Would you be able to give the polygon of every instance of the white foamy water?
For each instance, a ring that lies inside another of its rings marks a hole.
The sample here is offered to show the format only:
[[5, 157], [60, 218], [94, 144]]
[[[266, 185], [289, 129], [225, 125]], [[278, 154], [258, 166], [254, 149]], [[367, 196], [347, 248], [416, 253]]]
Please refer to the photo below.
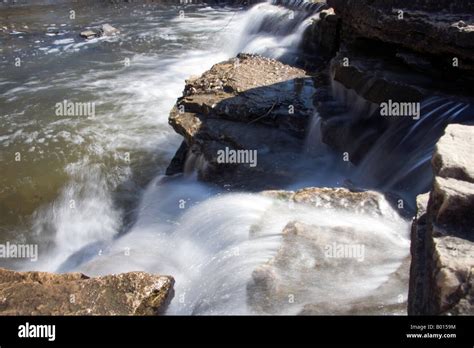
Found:
[[319, 19], [319, 14], [303, 11], [296, 11], [279, 6], [275, 6], [269, 3], [263, 3], [255, 6], [249, 10], [244, 19], [241, 28], [241, 33], [237, 44], [235, 50], [239, 52], [256, 53], [269, 57], [277, 59], [282, 59], [288, 62], [296, 61], [304, 31], [308, 28], [312, 21]]
[[[82, 42], [67, 36], [71, 28], [45, 42], [36, 39], [33, 54], [38, 59], [35, 73], [25, 77], [23, 83], [2, 81], [7, 88], [0, 99], [6, 107], [2, 119], [7, 137], [0, 137], [2, 148], [13, 153], [17, 149], [31, 151], [31, 158], [41, 159], [44, 172], [56, 170], [58, 193], [51, 201], [40, 204], [33, 212], [32, 235], [43, 243], [38, 264], [21, 265], [23, 269], [38, 269], [57, 272], [82, 271], [91, 275], [141, 270], [156, 273], [173, 275], [176, 280], [176, 295], [169, 308], [168, 314], [245, 314], [262, 312], [248, 303], [247, 288], [255, 269], [274, 257], [281, 246], [283, 227], [294, 219], [322, 228], [321, 236], [331, 240], [330, 231], [335, 227], [353, 226], [358, 233], [333, 241], [376, 245], [377, 252], [345, 279], [330, 274], [345, 274], [342, 266], [328, 264], [317, 273], [325, 282], [319, 284], [313, 278], [300, 286], [306, 290], [297, 306], [281, 309], [280, 314], [294, 314], [323, 294], [327, 299], [347, 303], [371, 294], [396, 271], [408, 253], [408, 224], [387, 206], [382, 217], [369, 216], [297, 206], [291, 209], [272, 199], [254, 194], [221, 192], [196, 181], [194, 176], [166, 178], [161, 175], [181, 140], [167, 124], [168, 113], [183, 88], [184, 80], [190, 76], [200, 74], [214, 64], [243, 51], [292, 61], [304, 30], [318, 14], [299, 13], [269, 4], [260, 4], [245, 12], [237, 12], [233, 9], [200, 8], [181, 19], [174, 11], [135, 8], [125, 14], [90, 20], [96, 25], [107, 21], [118, 26], [122, 34], [111, 40], [94, 40]], [[59, 118], [53, 115], [54, 103], [66, 100], [95, 102], [96, 114], [95, 118]], [[359, 283], [358, 291], [347, 291]], [[393, 290], [404, 294], [404, 287]], [[314, 257], [307, 251], [306, 260]], [[30, 122], [34, 114], [37, 122]]]
[[[357, 299], [377, 293], [376, 289], [391, 278], [408, 254], [409, 243], [408, 232], [408, 222], [403, 220], [385, 202], [382, 206], [382, 216], [344, 212], [330, 209], [316, 208], [295, 204], [291, 206], [267, 197], [255, 194], [221, 194], [208, 199], [209, 189], [190, 178], [159, 178], [148, 187], [141, 203], [137, 223], [129, 233], [108, 246], [100, 256], [77, 268], [87, 274], [98, 275], [136, 270], [144, 270], [152, 273], [171, 274], [176, 278], [175, 297], [167, 314], [248, 314], [265, 313], [249, 305], [247, 290], [253, 272], [272, 258], [282, 246], [282, 233], [286, 224], [295, 220], [299, 222], [317, 226], [320, 230], [311, 238], [321, 238], [321, 248], [330, 243], [363, 244], [366, 248], [364, 262], [356, 262], [352, 268], [341, 262], [326, 262], [321, 269], [315, 268], [301, 288], [305, 290], [297, 305], [282, 307], [278, 314], [297, 314], [305, 304], [317, 303], [323, 294], [325, 302], [339, 301], [342, 306]], [[286, 271], [296, 279], [303, 277], [308, 267], [291, 265]], [[406, 298], [406, 287], [399, 286], [393, 289], [391, 302], [396, 303], [398, 294]], [[308, 250], [306, 255], [298, 256], [316, 263], [319, 256]], [[350, 228], [348, 233], [337, 232], [334, 228]], [[180, 202], [184, 198], [187, 204], [180, 207]]]

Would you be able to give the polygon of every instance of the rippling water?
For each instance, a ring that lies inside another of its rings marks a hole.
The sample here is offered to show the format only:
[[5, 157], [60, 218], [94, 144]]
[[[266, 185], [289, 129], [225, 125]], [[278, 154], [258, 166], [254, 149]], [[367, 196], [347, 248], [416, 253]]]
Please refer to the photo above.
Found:
[[[241, 51], [253, 52], [294, 62], [301, 36], [313, 16], [299, 13], [289, 21], [292, 11], [265, 3], [245, 11], [234, 7], [211, 7], [200, 5], [182, 7], [142, 3], [113, 5], [109, 3], [84, 3], [74, 5], [76, 19], [69, 19], [71, 3], [62, 2], [54, 5], [13, 7], [0, 9], [0, 19], [2, 24], [0, 56], [0, 153], [2, 164], [0, 199], [0, 242], [39, 243], [40, 257], [37, 263], [6, 263], [2, 259], [0, 266], [29, 270], [36, 269], [59, 272], [82, 271], [92, 275], [138, 270], [173, 275], [176, 279], [176, 296], [168, 312], [186, 314], [217, 313], [252, 313], [253, 309], [247, 307], [246, 287], [253, 270], [275, 254], [280, 246], [283, 226], [294, 218], [328, 227], [338, 223], [354, 225], [363, 232], [352, 240], [375, 240], [380, 249], [388, 251], [373, 263], [366, 263], [363, 270], [370, 275], [359, 279], [362, 288], [357, 292], [346, 292], [347, 285], [329, 275], [345, 271], [336, 267], [320, 275], [325, 278], [323, 289], [317, 283], [305, 284], [308, 291], [299, 305], [281, 313], [297, 313], [307, 301], [314, 304], [314, 296], [326, 288], [334, 287], [334, 301], [351, 301], [383, 283], [400, 265], [408, 253], [408, 223], [397, 217], [389, 207], [379, 223], [368, 217], [327, 212], [301, 207], [292, 212], [271, 199], [251, 194], [229, 194], [197, 182], [193, 176], [168, 178], [162, 175], [181, 140], [167, 123], [168, 113], [183, 88], [184, 80]], [[55, 104], [64, 101], [95, 103], [95, 116], [56, 116]], [[77, 36], [83, 28], [110, 23], [122, 32], [118, 37], [83, 40]], [[250, 228], [264, 222], [259, 238], [249, 238]], [[395, 294], [406, 294], [406, 284], [393, 289]], [[334, 171], [325, 182], [338, 177]]]
[[[181, 140], [167, 124], [169, 110], [182, 90], [185, 78], [201, 72], [233, 53], [227, 39], [235, 30], [236, 8], [185, 7], [185, 18], [180, 18], [181, 7], [166, 5], [76, 5], [76, 20], [68, 19], [71, 5], [33, 6], [0, 10], [0, 21], [9, 31], [1, 33], [0, 98], [0, 150], [2, 165], [0, 200], [1, 215], [0, 240], [28, 240], [38, 238], [40, 242], [45, 242], [45, 235], [53, 230], [75, 236], [69, 243], [78, 248], [98, 234], [112, 236], [120, 231], [122, 218], [126, 218], [140, 191], [155, 174], [163, 171]], [[95, 117], [79, 116], [65, 117], [55, 116], [55, 104], [64, 100], [95, 103]], [[117, 38], [102, 38], [85, 42], [77, 34], [87, 26], [95, 26], [109, 22], [122, 31]], [[74, 213], [69, 208], [69, 201], [77, 207]], [[15, 67], [15, 58], [20, 58], [21, 67]], [[14, 156], [19, 153], [20, 161]]]

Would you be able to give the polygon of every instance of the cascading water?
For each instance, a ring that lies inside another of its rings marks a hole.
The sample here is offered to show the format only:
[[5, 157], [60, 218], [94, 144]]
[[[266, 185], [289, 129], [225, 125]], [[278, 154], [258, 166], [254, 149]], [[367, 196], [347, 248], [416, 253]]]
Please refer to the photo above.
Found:
[[314, 4], [302, 1], [276, 1], [272, 3], [279, 4], [285, 3], [286, 7], [274, 5], [270, 2], [259, 4], [251, 8], [246, 15], [242, 27], [243, 28], [235, 52], [256, 53], [269, 57], [292, 63], [296, 61], [300, 53], [299, 48], [304, 32], [313, 20], [317, 20], [320, 11], [326, 5], [323, 3]]
[[[162, 172], [179, 140], [166, 125], [167, 114], [182, 88], [182, 81], [191, 75], [201, 73], [212, 64], [242, 51], [261, 54], [289, 61], [295, 57], [303, 33], [322, 6], [295, 1], [290, 9], [268, 3], [258, 4], [247, 11], [235, 15], [231, 9], [220, 11], [208, 8], [199, 8], [196, 15], [180, 19], [165, 11], [156, 15], [168, 18], [168, 26], [155, 22], [147, 10], [139, 9], [140, 18], [146, 18], [143, 27], [123, 26], [132, 33], [121, 38], [123, 54], [130, 54], [136, 42], [144, 51], [130, 56], [131, 69], [120, 74], [99, 64], [96, 71], [81, 70], [70, 78], [55, 81], [61, 89], [74, 88], [76, 92], [94, 94], [104, 107], [103, 116], [89, 122], [76, 122], [73, 135], [66, 138], [83, 144], [81, 159], [66, 165], [65, 170], [69, 181], [63, 188], [58, 199], [36, 211], [35, 233], [52, 245], [34, 268], [49, 271], [80, 271], [92, 275], [141, 270], [153, 273], [173, 275], [176, 280], [175, 295], [167, 314], [230, 314], [267, 313], [248, 296], [254, 272], [277, 254], [285, 240], [284, 227], [296, 220], [317, 230], [321, 243], [362, 244], [367, 246], [367, 262], [351, 265], [334, 260], [323, 262], [309, 250], [300, 250], [300, 259], [279, 270], [281, 278], [291, 276], [300, 287], [296, 304], [282, 306], [276, 313], [295, 314], [324, 297], [327, 314], [337, 310], [343, 313], [347, 306], [357, 306], [360, 301], [372, 301], [370, 305], [377, 307], [379, 298], [373, 292], [392, 280], [408, 254], [408, 224], [381, 198], [381, 214], [376, 216], [366, 213], [342, 211], [323, 206], [313, 207], [296, 204], [291, 207], [279, 200], [257, 194], [227, 193], [198, 182], [193, 175], [166, 177], [159, 175], [142, 190], [133, 178], [142, 170], [123, 162], [115, 163], [113, 154], [122, 154], [122, 149], [131, 149], [134, 156], [152, 160], [151, 152], [159, 150], [159, 157], [155, 162]], [[138, 192], [141, 196], [137, 208], [133, 210], [133, 227], [123, 227], [124, 207], [117, 207], [115, 198], [117, 187], [122, 187], [124, 192]], [[47, 54], [81, 54], [97, 41], [84, 45], [63, 41], [44, 47]], [[400, 303], [406, 299], [406, 281], [383, 293], [385, 304]], [[146, 41], [150, 37], [159, 37], [166, 46], [166, 51], [149, 51]], [[221, 49], [229, 42], [238, 42], [237, 46], [224, 53]], [[319, 134], [318, 120], [315, 116], [315, 125], [310, 137]], [[209, 45], [208, 32], [213, 32], [215, 45]], [[319, 267], [310, 278], [304, 272]], [[14, 87], [5, 97], [16, 98]], [[110, 45], [118, 50], [117, 43], [105, 41], [104, 46]], [[105, 48], [96, 48], [97, 61]], [[29, 263], [22, 269], [33, 269]], [[124, 127], [132, 127], [128, 132], [123, 132]], [[184, 42], [178, 42], [177, 37], [183, 37]]]
[[[356, 125], [359, 121], [374, 118], [382, 119], [386, 118], [389, 124], [382, 134], [363, 157], [361, 161], [348, 175], [353, 184], [357, 187], [395, 193], [407, 202], [414, 208], [414, 196], [429, 190], [432, 180], [431, 158], [437, 141], [442, 135], [447, 125], [451, 123], [470, 123], [474, 122], [472, 117], [474, 106], [468, 102], [454, 101], [446, 97], [434, 96], [420, 102], [420, 113], [419, 118], [382, 116], [378, 105], [364, 99], [355, 92], [344, 87], [338, 82], [332, 79], [332, 90], [335, 100], [347, 110], [336, 116], [345, 119], [348, 124]], [[365, 145], [366, 137], [371, 134], [369, 130], [355, 141], [354, 150]], [[320, 134], [316, 135], [310, 135], [309, 145], [320, 142]], [[318, 124], [322, 121], [317, 116], [314, 121]], [[371, 86], [371, 80], [368, 80], [365, 87]]]
[[399, 193], [408, 201], [416, 194], [428, 191], [432, 181], [431, 159], [436, 142], [443, 134], [444, 130], [449, 123], [460, 123], [472, 121], [472, 114], [473, 106], [466, 103], [457, 102], [441, 97], [432, 97], [420, 103], [420, 120], [407, 120], [395, 121], [382, 135], [376, 142], [359, 165], [353, 178], [355, 185], [370, 188], [376, 188], [385, 192], [392, 191]]

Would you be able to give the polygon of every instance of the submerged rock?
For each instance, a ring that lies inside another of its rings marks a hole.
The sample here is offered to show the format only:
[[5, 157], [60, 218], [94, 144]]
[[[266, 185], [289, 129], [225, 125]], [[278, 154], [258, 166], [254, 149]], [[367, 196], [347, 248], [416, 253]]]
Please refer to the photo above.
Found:
[[354, 192], [344, 188], [323, 188], [312, 187], [299, 190], [295, 192], [291, 191], [283, 191], [279, 190], [267, 191], [262, 192], [263, 195], [274, 198], [290, 202], [305, 204], [316, 208], [335, 209], [347, 210], [357, 214], [364, 214], [378, 216], [388, 213], [390, 208], [387, 202], [381, 194], [373, 191], [368, 191]]
[[100, 37], [105, 36], [114, 36], [119, 34], [121, 32], [116, 28], [114, 27], [109, 24], [105, 24], [98, 28], [94, 29], [90, 29], [80, 32], [80, 36], [86, 39], [91, 39]]
[[0, 315], [156, 315], [164, 312], [173, 295], [174, 278], [168, 276], [153, 275], [142, 272], [132, 272], [91, 278], [81, 273], [73, 273], [57, 274], [42, 272], [18, 272], [0, 269]]
[[[280, 246], [276, 254], [265, 263], [255, 269], [247, 286], [248, 305], [257, 313], [304, 314], [405, 314], [409, 259], [407, 253], [408, 241], [405, 236], [408, 225], [390, 207], [381, 194], [374, 192], [352, 192], [346, 189], [336, 188], [307, 188], [295, 192], [287, 191], [265, 191], [264, 195], [288, 204], [289, 209], [295, 209], [295, 219], [284, 226]], [[260, 225], [254, 226], [251, 231], [252, 238], [259, 238], [259, 229], [266, 225], [264, 218]], [[310, 209], [311, 214], [303, 214], [304, 209]], [[312, 215], [312, 220], [306, 218]]]
[[474, 165], [472, 136], [474, 136], [474, 126], [448, 125], [444, 136], [438, 142], [432, 163], [436, 177], [428, 199], [427, 194], [418, 197], [418, 212], [412, 226], [412, 261], [410, 273], [410, 287], [408, 313], [428, 315], [447, 314], [474, 314], [474, 283], [472, 275], [474, 268], [474, 218], [472, 213], [474, 209], [474, 186], [471, 169]]

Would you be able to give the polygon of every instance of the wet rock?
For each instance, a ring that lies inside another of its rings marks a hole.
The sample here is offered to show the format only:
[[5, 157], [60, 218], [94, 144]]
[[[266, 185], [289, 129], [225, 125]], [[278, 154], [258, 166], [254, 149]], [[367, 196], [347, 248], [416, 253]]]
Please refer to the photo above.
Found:
[[183, 173], [185, 169], [186, 156], [187, 156], [188, 149], [187, 142], [183, 141], [174, 156], [171, 162], [167, 168], [165, 174], [168, 175], [172, 175], [176, 174]]
[[119, 34], [121, 32], [116, 28], [115, 28], [109, 24], [104, 24], [99, 28], [95, 28], [86, 30], [81, 32], [80, 35], [82, 37], [89, 40], [90, 39], [96, 38], [104, 36], [114, 36]]
[[121, 32], [116, 28], [114, 27], [109, 24], [104, 24], [103, 26], [102, 24], [101, 30], [102, 36], [113, 36], [118, 34]]
[[[383, 64], [376, 58], [365, 56], [367, 55], [354, 56], [354, 52], [341, 51], [331, 62], [331, 68], [334, 81], [340, 83], [347, 89], [352, 90], [358, 95], [368, 101], [377, 105], [383, 102], [390, 100], [408, 102], [419, 102], [429, 94], [421, 86], [426, 84], [426, 78], [412, 73], [396, 71], [396, 67], [387, 63]], [[346, 65], [344, 59], [350, 55], [349, 64]]]
[[80, 33], [80, 36], [86, 39], [90, 39], [95, 38], [100, 36], [99, 31], [95, 30], [85, 30]]
[[73, 273], [57, 274], [42, 272], [18, 272], [0, 269], [0, 315], [156, 315], [164, 312], [173, 295], [173, 286], [174, 282], [173, 277], [153, 275], [142, 272], [133, 272], [92, 278], [80, 273]]
[[320, 188], [312, 187], [302, 189], [295, 192], [291, 191], [274, 190], [264, 191], [261, 193], [266, 196], [289, 202], [299, 203], [318, 208], [350, 210], [352, 212], [359, 214], [367, 214], [376, 216], [380, 216], [386, 213], [390, 209], [382, 194], [372, 191], [353, 192], [345, 188]]
[[305, 32], [303, 38], [303, 49], [308, 53], [316, 55], [322, 55], [330, 57], [334, 56], [339, 47], [340, 39], [339, 37], [340, 33], [340, 18], [335, 14], [334, 9], [330, 9], [322, 10], [319, 14], [319, 19], [315, 19]]
[[389, 100], [401, 102], [421, 102], [434, 95], [443, 95], [462, 102], [473, 98], [468, 91], [474, 80], [474, 59], [473, 54], [474, 23], [471, 14], [473, 5], [465, 1], [441, 1], [425, 0], [421, 1], [385, 0], [329, 0], [327, 4], [333, 8], [322, 11], [319, 20], [314, 21], [305, 34], [303, 45], [306, 50], [323, 53], [330, 66], [327, 73], [332, 93], [333, 100], [318, 102], [317, 109], [322, 119], [321, 126], [322, 141], [338, 152], [348, 152], [352, 163], [356, 165], [361, 162], [383, 133], [395, 124], [408, 124], [409, 120], [389, 120], [378, 115], [377, 110], [381, 103]]
[[472, 215], [474, 208], [474, 184], [469, 170], [474, 164], [472, 157], [473, 146], [470, 140], [474, 134], [474, 126], [450, 125], [437, 145], [437, 149], [432, 162], [436, 177], [428, 201], [426, 195], [418, 198], [418, 213], [412, 225], [412, 244], [411, 251], [412, 257], [408, 312], [417, 315], [458, 314], [474, 314], [474, 300], [472, 272], [474, 268], [474, 219]]
[[[286, 182], [291, 179], [292, 171], [291, 164], [297, 161], [304, 145], [304, 138], [306, 126], [314, 111], [311, 100], [314, 89], [312, 79], [304, 71], [258, 55], [241, 54], [237, 57], [215, 65], [201, 76], [187, 80], [183, 95], [177, 102], [170, 114], [169, 122], [176, 131], [183, 136], [189, 149], [187, 157], [200, 157], [206, 165], [197, 169], [200, 179], [224, 185], [239, 186], [259, 185], [271, 178], [273, 182]], [[231, 163], [219, 160], [218, 153], [227, 150], [244, 153], [255, 150], [256, 163]]]
[[[295, 192], [289, 191], [264, 191], [263, 195], [273, 198], [295, 210], [295, 219], [284, 226], [280, 246], [275, 255], [254, 270], [247, 286], [248, 305], [257, 313], [289, 314], [404, 314], [406, 306], [406, 290], [408, 279], [408, 261], [406, 249], [407, 244], [373, 237], [380, 233], [392, 233], [388, 231], [379, 231], [370, 221], [383, 221], [387, 226], [398, 223], [406, 228], [407, 224], [401, 221], [381, 195], [375, 192], [352, 192], [346, 189], [316, 188], [306, 188]], [[266, 223], [264, 218], [261, 223], [254, 226], [251, 230], [251, 238], [259, 238], [259, 227]], [[313, 218], [305, 220], [301, 214], [302, 209], [311, 209]], [[385, 267], [390, 270], [383, 276], [380, 272]], [[353, 222], [350, 216], [354, 216]]]

